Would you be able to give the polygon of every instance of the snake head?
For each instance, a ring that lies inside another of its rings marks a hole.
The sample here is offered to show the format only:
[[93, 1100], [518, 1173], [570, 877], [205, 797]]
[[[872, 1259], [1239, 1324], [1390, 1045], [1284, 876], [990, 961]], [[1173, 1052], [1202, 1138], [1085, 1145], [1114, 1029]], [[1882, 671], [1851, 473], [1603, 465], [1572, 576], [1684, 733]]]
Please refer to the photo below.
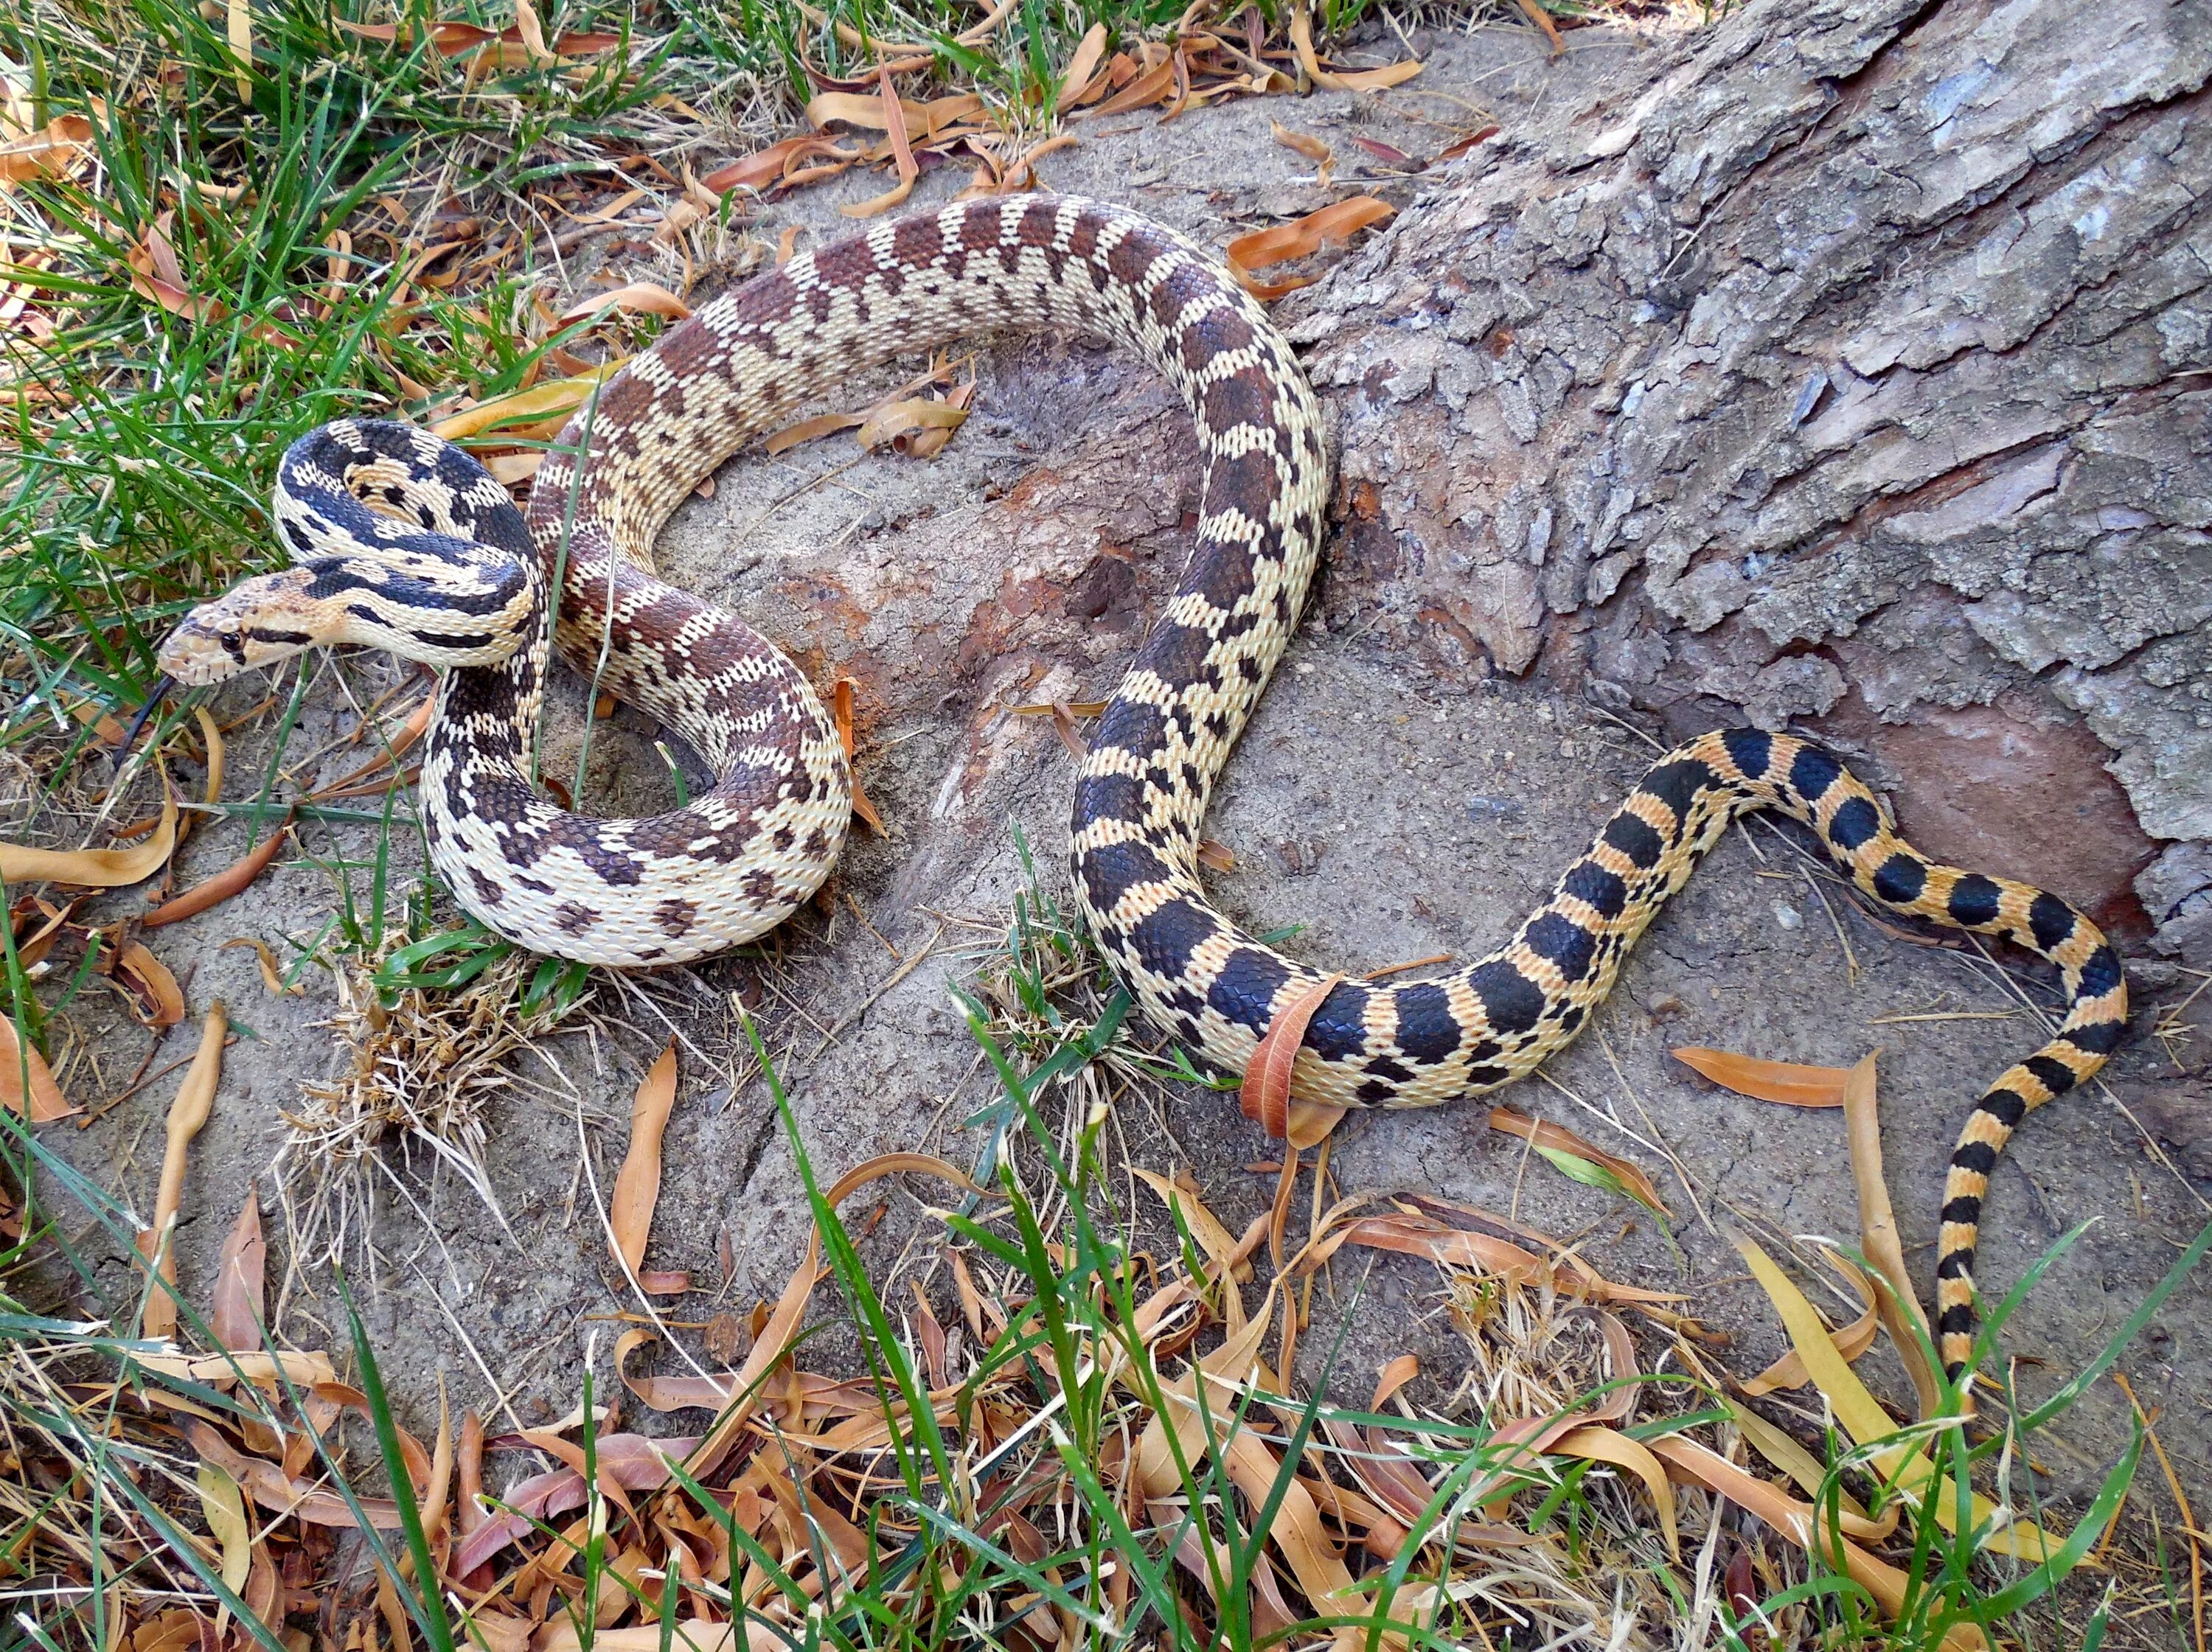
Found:
[[193, 609], [157, 651], [161, 668], [182, 685], [202, 686], [289, 657], [310, 647], [355, 645], [379, 647], [437, 668], [494, 665], [515, 653], [537, 629], [537, 588], [530, 565], [512, 558], [447, 568], [418, 557], [404, 564], [395, 557], [349, 556], [313, 558], [285, 571], [245, 580], [222, 596]]
[[333, 633], [330, 604], [308, 594], [314, 574], [307, 568], [297, 568], [244, 580], [220, 598], [196, 607], [162, 643], [156, 655], [161, 670], [183, 685], [200, 686], [221, 681], [251, 668], [274, 663], [318, 644], [343, 640]]

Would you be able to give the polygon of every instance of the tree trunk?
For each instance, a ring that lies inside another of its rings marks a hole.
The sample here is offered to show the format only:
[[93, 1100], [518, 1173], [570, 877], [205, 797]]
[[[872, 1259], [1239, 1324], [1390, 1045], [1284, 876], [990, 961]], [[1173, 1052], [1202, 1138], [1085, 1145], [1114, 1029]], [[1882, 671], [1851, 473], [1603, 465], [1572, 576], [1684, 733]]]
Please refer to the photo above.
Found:
[[1281, 310], [1341, 417], [1340, 541], [1329, 573], [1328, 620], [1418, 647], [1446, 674], [1543, 672], [1610, 709], [1651, 711], [1678, 730], [1735, 718], [1819, 732], [1891, 787], [1905, 830], [1929, 853], [2063, 890], [2126, 936], [2203, 963], [2212, 943], [2212, 6], [2203, 0], [1778, 0], [1746, 8], [1576, 109], [1480, 145], [1367, 252]]

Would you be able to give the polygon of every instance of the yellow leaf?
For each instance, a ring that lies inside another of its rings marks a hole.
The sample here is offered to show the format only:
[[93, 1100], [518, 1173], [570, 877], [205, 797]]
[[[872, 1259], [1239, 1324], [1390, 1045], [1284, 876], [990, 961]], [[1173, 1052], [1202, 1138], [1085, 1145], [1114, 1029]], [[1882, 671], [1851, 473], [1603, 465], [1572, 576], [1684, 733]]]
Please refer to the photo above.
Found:
[[251, 104], [252, 96], [252, 67], [253, 39], [252, 16], [248, 0], [227, 0], [227, 43], [236, 66], [236, 83], [239, 98], [242, 103]]
[[210, 1533], [216, 1537], [222, 1551], [221, 1575], [226, 1586], [234, 1593], [243, 1590], [251, 1564], [251, 1532], [246, 1514], [242, 1491], [237, 1481], [220, 1465], [203, 1459], [198, 1464], [196, 1478], [203, 1514]]
[[[1753, 1274], [1774, 1305], [1807, 1369], [1846, 1432], [1859, 1445], [1869, 1449], [1875, 1470], [1917, 1506], [1926, 1508], [1945, 1530], [1956, 1532], [1955, 1491], [1917, 1445], [1897, 1439], [1903, 1426], [1884, 1410], [1839, 1353], [1812, 1305], [1762, 1248], [1746, 1236], [1735, 1241]], [[2031, 1521], [2012, 1519], [1985, 1539], [1983, 1547], [2038, 1564], [2048, 1558], [2064, 1536], [2049, 1537]], [[1977, 1492], [1972, 1495], [1972, 1520], [1978, 1528], [2000, 1515], [1996, 1505]]]
[[621, 361], [609, 362], [576, 377], [543, 384], [480, 404], [431, 425], [431, 434], [455, 441], [485, 432], [495, 426], [569, 412], [582, 405], [598, 387], [621, 368]]

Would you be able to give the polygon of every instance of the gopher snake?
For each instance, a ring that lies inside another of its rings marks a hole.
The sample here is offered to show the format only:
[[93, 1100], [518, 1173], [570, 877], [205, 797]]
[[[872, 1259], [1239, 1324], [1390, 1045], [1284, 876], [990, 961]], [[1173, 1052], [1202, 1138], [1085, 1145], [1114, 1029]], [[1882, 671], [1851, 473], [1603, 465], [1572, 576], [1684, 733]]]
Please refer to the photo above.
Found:
[[[1184, 578], [1101, 720], [1075, 789], [1072, 854], [1076, 898], [1097, 938], [1156, 1027], [1226, 1070], [1242, 1071], [1271, 1021], [1326, 979], [1244, 933], [1211, 905], [1194, 853], [1211, 788], [1291, 635], [1315, 564], [1328, 475], [1320, 412], [1288, 345], [1253, 301], [1186, 240], [1114, 206], [1036, 196], [951, 206], [793, 259], [706, 307], [611, 380], [544, 461], [525, 521], [498, 484], [459, 450], [398, 424], [345, 421], [307, 436], [283, 459], [275, 516], [297, 567], [249, 581], [192, 614], [163, 648], [164, 669], [198, 683], [319, 644], [368, 642], [445, 669], [420, 780], [431, 857], [465, 908], [526, 947], [617, 966], [671, 963], [724, 950], [774, 927], [822, 884], [848, 829], [851, 780], [837, 735], [806, 678], [757, 632], [653, 574], [649, 546], [676, 503], [743, 443], [860, 368], [960, 337], [1066, 327], [1128, 344], [1160, 366], [1195, 415], [1206, 466], [1195, 548]], [[1698, 738], [1656, 765], [1502, 951], [1442, 978], [1385, 986], [1340, 981], [1317, 1008], [1294, 1065], [1299, 1097], [1357, 1107], [1428, 1106], [1522, 1078], [1577, 1033], [1641, 932], [1734, 818], [1768, 808], [1807, 823], [1862, 892], [1893, 910], [2012, 940], [2057, 964], [2073, 1002], [2059, 1033], [1983, 1096], [1949, 1163], [1937, 1278], [1942, 1357], [1955, 1375], [1972, 1352], [1972, 1266], [1981, 1204], [1995, 1157], [2023, 1114], [2094, 1074], [2123, 1031], [2126, 996], [2118, 960], [2086, 917], [2048, 893], [1929, 863], [1897, 837], [1872, 793], [1824, 751], [1796, 738], [1741, 729]], [[592, 820], [554, 807], [535, 787], [530, 748], [543, 692], [546, 592], [559, 571], [557, 642], [565, 657], [677, 731], [722, 778], [709, 796], [653, 819]]]

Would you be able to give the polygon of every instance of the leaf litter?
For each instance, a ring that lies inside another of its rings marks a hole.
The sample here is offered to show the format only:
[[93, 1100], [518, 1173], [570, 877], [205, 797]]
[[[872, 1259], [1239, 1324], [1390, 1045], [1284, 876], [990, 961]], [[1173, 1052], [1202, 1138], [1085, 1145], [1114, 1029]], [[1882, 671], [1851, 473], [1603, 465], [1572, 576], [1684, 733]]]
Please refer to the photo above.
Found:
[[[1711, 1374], [1661, 1293], [1607, 1281], [1569, 1247], [1513, 1220], [1430, 1195], [1353, 1196], [1322, 1212], [1269, 1278], [1257, 1266], [1267, 1218], [1236, 1236], [1188, 1177], [1133, 1169], [1195, 1243], [1184, 1258], [1133, 1255], [1056, 1366], [994, 1351], [1017, 1325], [1042, 1326], [1036, 1266], [992, 1236], [1019, 1210], [939, 1157], [896, 1152], [860, 1164], [822, 1193], [816, 1235], [775, 1304], [755, 1309], [750, 1350], [724, 1334], [715, 1370], [687, 1376], [642, 1369], [660, 1333], [634, 1326], [614, 1351], [623, 1394], [653, 1412], [702, 1412], [704, 1429], [655, 1437], [623, 1425], [621, 1402], [520, 1433], [492, 1434], [471, 1414], [431, 1453], [406, 1438], [400, 1450], [420, 1501], [460, 1491], [430, 1538], [430, 1560], [471, 1640], [493, 1651], [580, 1648], [586, 1600], [592, 1646], [657, 1652], [665, 1626], [678, 1646], [731, 1648], [852, 1610], [927, 1530], [994, 1577], [963, 1608], [1004, 1643], [1043, 1652], [1028, 1622], [1123, 1628], [1144, 1599], [1104, 1574], [1070, 1594], [1070, 1565], [1106, 1503], [1129, 1512], [1149, 1552], [1186, 1579], [1185, 1610], [1279, 1634], [1320, 1616], [1375, 1625], [1384, 1646], [1411, 1648], [1418, 1634], [1595, 1633], [1626, 1646], [1705, 1588], [1715, 1543], [1732, 1545], [1743, 1606], [1805, 1578], [1813, 1555], [1890, 1617], [1917, 1610], [1908, 1534], [1919, 1513], [1942, 1529], [1956, 1496], [1910, 1424], [1881, 1407], [1850, 1369], [1859, 1328], [1835, 1333], [1759, 1246], [1741, 1248], [1792, 1340], [1796, 1382], [1814, 1388], [1872, 1471], [1853, 1485], [1747, 1401], [1763, 1389]], [[229, 1386], [244, 1372], [246, 1408], [218, 1412], [153, 1388], [190, 1448], [211, 1560], [226, 1581], [266, 1554], [276, 1575], [357, 1521], [395, 1530], [403, 1520], [392, 1499], [325, 1489], [307, 1455], [361, 1400], [314, 1351], [258, 1351], [263, 1248], [250, 1196], [226, 1245], [208, 1322], [222, 1355], [143, 1357], [144, 1370]], [[1410, 1354], [1384, 1362], [1364, 1413], [1301, 1400], [1263, 1345], [1294, 1334], [1297, 1288], [1363, 1246], [1430, 1260], [1467, 1361], [1452, 1393], [1428, 1385]], [[921, 1178], [965, 1206], [938, 1206], [956, 1309], [941, 1319], [917, 1277], [905, 1333], [873, 1344], [913, 1381], [829, 1376], [803, 1364], [816, 1292], [834, 1276], [848, 1303], [859, 1285], [839, 1206], [886, 1177]], [[624, 1266], [636, 1270], [651, 1232], [661, 1134], [677, 1087], [672, 1044], [641, 1081], [608, 1220]], [[2070, 1534], [1971, 1492], [1980, 1546], [2033, 1564], [2059, 1554]], [[1075, 1381], [1114, 1418], [1104, 1450], [1072, 1458], [1039, 1427], [1071, 1398]], [[1778, 1645], [1814, 1629], [1803, 1588], [1768, 1617]], [[1859, 1175], [1868, 1233], [1887, 1219], [1876, 1164]], [[1930, 1631], [1948, 1652], [1988, 1644], [1968, 1622]], [[1663, 1357], [1650, 1364], [1623, 1314], [1648, 1316]], [[944, 1482], [916, 1442], [940, 1438], [957, 1477]], [[501, 1493], [488, 1492], [487, 1458], [522, 1464]], [[1575, 1539], [1540, 1514], [1565, 1499], [1578, 1509]], [[1723, 1524], [1725, 1503], [1758, 1515], [1765, 1536]], [[1852, 1068], [1854, 1099], [1873, 1107], [1872, 1062]], [[398, 1600], [355, 1607], [388, 1619]], [[1070, 1070], [1071, 1106], [1089, 1090]], [[1334, 1631], [1347, 1652], [1364, 1631]]]

